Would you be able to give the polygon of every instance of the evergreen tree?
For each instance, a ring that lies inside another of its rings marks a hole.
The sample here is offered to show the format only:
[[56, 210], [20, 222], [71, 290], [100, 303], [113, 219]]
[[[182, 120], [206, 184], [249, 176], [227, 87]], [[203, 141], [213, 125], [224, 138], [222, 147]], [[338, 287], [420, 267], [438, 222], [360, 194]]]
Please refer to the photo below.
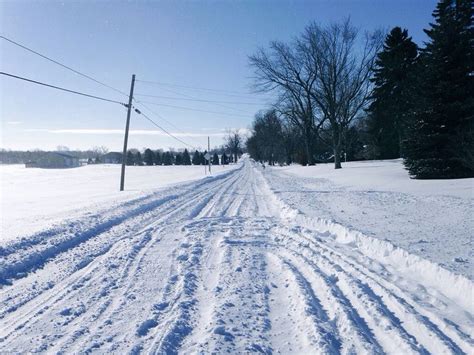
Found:
[[219, 158], [217, 153], [214, 153], [212, 159], [212, 164], [215, 165], [219, 165]]
[[201, 163], [201, 158], [200, 153], [196, 150], [193, 155], [192, 158], [192, 164], [195, 165], [200, 165]]
[[178, 152], [177, 154], [176, 152], [175, 161], [175, 165], [183, 165], [183, 158], [182, 154]]
[[154, 154], [154, 164], [160, 166], [162, 165], [162, 157], [161, 152], [157, 150]]
[[204, 156], [204, 153], [200, 153], [200, 165], [206, 165], [207, 163], [207, 162]]
[[227, 155], [225, 153], [224, 151], [221, 157], [221, 164], [224, 165], [228, 165], [229, 162], [228, 159]]
[[162, 157], [163, 163], [163, 165], [170, 166], [168, 165], [173, 165], [173, 158], [172, 154], [168, 151], [164, 153]]
[[147, 148], [144, 153], [144, 161], [146, 165], [150, 166], [154, 164], [155, 157], [153, 152], [151, 149]]
[[138, 150], [135, 155], [135, 165], [137, 165], [142, 166], [143, 164], [143, 159], [141, 154]]
[[185, 149], [182, 156], [182, 164], [185, 165], [191, 165], [191, 159], [189, 153], [187, 149]]
[[127, 152], [127, 156], [126, 165], [131, 166], [135, 165], [135, 156], [132, 151], [128, 150]]
[[420, 79], [417, 85], [417, 91], [421, 94], [418, 98], [417, 107], [412, 117], [404, 145], [405, 165], [414, 178], [451, 178], [474, 177], [474, 169], [473, 155], [474, 147], [474, 78], [473, 27], [472, 19], [473, 13], [472, 0], [441, 0], [433, 13], [435, 21], [426, 32], [430, 40], [421, 52]]
[[405, 124], [412, 105], [412, 75], [417, 57], [417, 46], [408, 35], [407, 30], [396, 26], [386, 37], [383, 49], [377, 56], [376, 64], [373, 77], [371, 80], [374, 84], [373, 101], [369, 107], [368, 128], [375, 144], [379, 159], [391, 159], [400, 157], [400, 148], [404, 133]]

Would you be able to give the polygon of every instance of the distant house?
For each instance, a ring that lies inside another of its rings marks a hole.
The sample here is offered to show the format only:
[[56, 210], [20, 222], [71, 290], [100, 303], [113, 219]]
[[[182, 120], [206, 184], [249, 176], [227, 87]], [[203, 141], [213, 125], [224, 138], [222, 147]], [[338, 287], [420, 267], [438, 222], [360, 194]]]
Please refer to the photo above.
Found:
[[121, 164], [122, 162], [122, 153], [116, 152], [110, 152], [102, 156], [102, 162], [106, 164]]
[[50, 168], [54, 169], [61, 168], [70, 168], [79, 167], [80, 163], [78, 158], [63, 152], [48, 152], [43, 155], [34, 162], [31, 161], [26, 163], [25, 166], [27, 168], [33, 167], [42, 168]]

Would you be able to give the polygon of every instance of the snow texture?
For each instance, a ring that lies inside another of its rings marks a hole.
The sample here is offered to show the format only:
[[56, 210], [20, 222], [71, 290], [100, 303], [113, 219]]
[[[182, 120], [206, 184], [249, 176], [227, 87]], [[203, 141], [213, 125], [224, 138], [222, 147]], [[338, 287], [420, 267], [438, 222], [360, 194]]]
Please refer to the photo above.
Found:
[[0, 352], [89, 353], [293, 353], [332, 354], [375, 353], [410, 354], [427, 353], [466, 354], [474, 352], [473, 327], [472, 281], [391, 243], [322, 217], [317, 217], [318, 201], [314, 199], [312, 214], [308, 213], [311, 195], [298, 195], [301, 203], [286, 202], [283, 190], [297, 189], [305, 179], [295, 176], [285, 185], [272, 185], [288, 178], [275, 169], [261, 169], [245, 156], [238, 166], [214, 176], [142, 194], [114, 204], [114, 208], [94, 207], [39, 232], [4, 242], [0, 254]]

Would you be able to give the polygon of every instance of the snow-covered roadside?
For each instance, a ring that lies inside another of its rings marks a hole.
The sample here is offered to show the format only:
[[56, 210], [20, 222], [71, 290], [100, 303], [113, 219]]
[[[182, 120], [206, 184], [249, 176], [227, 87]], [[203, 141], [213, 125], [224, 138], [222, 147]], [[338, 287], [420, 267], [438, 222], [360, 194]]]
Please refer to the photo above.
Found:
[[387, 241], [412, 253], [436, 263], [453, 272], [464, 275], [472, 280], [474, 276], [472, 265], [473, 259], [473, 250], [474, 210], [473, 203], [474, 179], [450, 180], [428, 180], [422, 181], [409, 179], [399, 159], [390, 161], [357, 162], [345, 164], [342, 170], [334, 170], [332, 164], [323, 164], [313, 167], [304, 167], [298, 166], [266, 168], [263, 173], [275, 194], [287, 204], [314, 219], [318, 218], [339, 223], [351, 229], [357, 230], [368, 236]]
[[[178, 166], [126, 167], [126, 191], [119, 192], [120, 165], [102, 165], [91, 165], [73, 169], [25, 169], [24, 165], [0, 165], [0, 246], [11, 240], [38, 232], [64, 220], [80, 216], [86, 211], [91, 212], [105, 207], [112, 208], [118, 204], [131, 199], [147, 195], [161, 188], [170, 187], [179, 183], [193, 181], [205, 177], [203, 166]], [[212, 172], [214, 176], [230, 170], [236, 165], [228, 166], [214, 166]]]

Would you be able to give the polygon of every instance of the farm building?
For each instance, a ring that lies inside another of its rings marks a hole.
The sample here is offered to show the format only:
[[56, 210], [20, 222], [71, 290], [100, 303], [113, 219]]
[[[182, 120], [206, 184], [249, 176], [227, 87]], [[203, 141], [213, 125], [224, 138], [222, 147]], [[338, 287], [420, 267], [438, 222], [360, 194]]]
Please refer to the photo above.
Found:
[[36, 167], [39, 168], [70, 168], [79, 167], [80, 165], [79, 159], [71, 155], [65, 153], [59, 152], [48, 152], [33, 162], [27, 162], [25, 165], [26, 168]]
[[106, 164], [121, 164], [122, 162], [122, 153], [116, 152], [110, 152], [102, 156], [102, 162]]

